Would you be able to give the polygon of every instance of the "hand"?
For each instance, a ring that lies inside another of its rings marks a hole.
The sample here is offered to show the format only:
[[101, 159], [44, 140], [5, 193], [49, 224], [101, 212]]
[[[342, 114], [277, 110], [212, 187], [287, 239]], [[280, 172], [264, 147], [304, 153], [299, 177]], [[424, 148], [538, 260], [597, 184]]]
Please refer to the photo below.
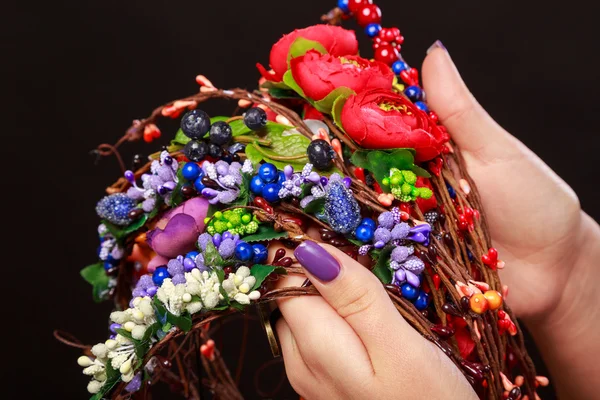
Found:
[[476, 101], [463, 82], [447, 51], [437, 42], [429, 51], [422, 68], [422, 78], [429, 105], [437, 114], [464, 156], [468, 171], [480, 192], [493, 243], [507, 267], [500, 272], [502, 281], [509, 286], [508, 303], [519, 317], [526, 320], [548, 317], [557, 307], [565, 292], [578, 252], [569, 249], [577, 249], [581, 240], [582, 214], [579, 202], [573, 190], [531, 151], [497, 124]]
[[[287, 376], [295, 390], [303, 397], [309, 399], [373, 399], [396, 398], [401, 394], [403, 398], [434, 398], [477, 399], [476, 395], [462, 374], [447, 356], [413, 329], [401, 316], [392, 303], [381, 283], [369, 270], [336, 248], [307, 241], [296, 248], [294, 255], [305, 269], [309, 278], [322, 296], [303, 296], [278, 300], [279, 307], [284, 318], [278, 321], [276, 327], [283, 354]], [[301, 286], [304, 277], [290, 276], [279, 282], [286, 286]]]

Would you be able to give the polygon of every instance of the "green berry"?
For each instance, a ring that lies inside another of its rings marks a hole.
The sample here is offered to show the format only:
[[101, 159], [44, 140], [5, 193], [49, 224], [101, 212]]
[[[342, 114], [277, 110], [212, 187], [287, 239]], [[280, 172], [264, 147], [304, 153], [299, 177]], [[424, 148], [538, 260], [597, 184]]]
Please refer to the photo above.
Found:
[[231, 211], [235, 214], [240, 215], [244, 214], [245, 210], [242, 208], [237, 208]]
[[382, 184], [385, 186], [389, 186], [390, 184], [390, 178], [386, 177], [382, 179]]
[[411, 192], [411, 196], [415, 198], [419, 196], [420, 192], [419, 188], [413, 187]]
[[255, 233], [258, 229], [258, 223], [254, 221], [250, 221], [245, 227], [245, 229], [244, 229], [246, 234], [251, 234]]
[[243, 215], [242, 215], [241, 219], [243, 223], [243, 224], [247, 224], [251, 221], [252, 217], [250, 214], [245, 214]]
[[215, 226], [210, 225], [207, 227], [207, 231], [210, 235], [214, 235], [216, 232], [216, 231], [214, 227]]
[[402, 173], [402, 174], [407, 183], [413, 185], [416, 183], [417, 179], [417, 177], [415, 173], [411, 171], [407, 170], [404, 170], [400, 172]]
[[227, 228], [227, 223], [223, 221], [217, 221], [214, 223], [214, 227], [217, 232], [222, 234], [222, 233], [226, 231], [228, 227]]
[[423, 188], [418, 188], [420, 189], [419, 193], [419, 197], [420, 197], [426, 200], [431, 198], [433, 194], [433, 193], [430, 189], [426, 187], [421, 187]]
[[241, 219], [240, 215], [236, 213], [236, 214], [231, 215], [230, 219], [229, 217], [229, 221], [233, 226], [237, 226], [241, 224]]
[[402, 194], [405, 195], [410, 195], [412, 192], [413, 186], [407, 183], [404, 183], [401, 187]]
[[213, 216], [215, 218], [213, 219], [219, 220], [223, 219], [223, 213], [220, 211], [216, 211], [218, 212], [215, 212]]
[[396, 187], [402, 184], [403, 182], [403, 178], [401, 174], [394, 174], [390, 179], [390, 183], [391, 185]]

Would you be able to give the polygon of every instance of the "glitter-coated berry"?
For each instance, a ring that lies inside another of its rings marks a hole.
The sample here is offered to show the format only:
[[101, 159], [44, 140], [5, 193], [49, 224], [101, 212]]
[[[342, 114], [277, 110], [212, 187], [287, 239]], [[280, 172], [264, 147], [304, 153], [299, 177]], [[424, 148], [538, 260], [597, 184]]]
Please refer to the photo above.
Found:
[[230, 125], [224, 121], [217, 121], [211, 126], [210, 130], [209, 139], [211, 143], [218, 145], [222, 145], [226, 144], [230, 142], [232, 138], [232, 129]]
[[244, 123], [249, 129], [254, 130], [259, 130], [266, 126], [267, 122], [267, 115], [265, 111], [261, 108], [257, 107], [253, 107], [248, 110], [244, 115]]
[[163, 282], [166, 278], [170, 278], [170, 274], [169, 274], [166, 266], [157, 267], [153, 274], [152, 278], [153, 282], [158, 286], [161, 286]]
[[439, 218], [439, 214], [437, 211], [431, 210], [429, 211], [428, 211], [424, 214], [425, 220], [427, 223], [433, 226], [437, 221]]
[[209, 115], [205, 112], [201, 110], [196, 109], [186, 113], [181, 120], [181, 128], [184, 134], [188, 137], [194, 140], [197, 140], [201, 138], [209, 131], [210, 127], [210, 119]]
[[358, 10], [355, 14], [357, 22], [361, 27], [365, 27], [370, 24], [381, 24], [381, 10], [377, 5], [373, 4], [369, 4], [364, 6]]
[[208, 145], [204, 142], [193, 140], [186, 144], [183, 150], [184, 155], [191, 161], [198, 162], [205, 158], [208, 152]]
[[313, 141], [308, 145], [307, 152], [308, 158], [313, 167], [319, 170], [323, 170], [327, 169], [331, 166], [335, 153], [331, 145], [326, 141], [322, 139], [318, 139]]
[[99, 217], [108, 221], [116, 225], [123, 226], [127, 225], [132, 222], [128, 213], [136, 207], [136, 202], [123, 193], [116, 193], [103, 198], [96, 204], [96, 212]]
[[202, 170], [201, 169], [195, 162], [187, 162], [182, 168], [182, 175], [185, 179], [189, 181], [193, 181], [198, 178]]
[[360, 224], [361, 220], [360, 208], [353, 194], [344, 184], [341, 180], [333, 181], [332, 177], [326, 189], [326, 201], [324, 207], [324, 214], [333, 230], [339, 233], [346, 234], [352, 232]]
[[258, 171], [258, 175], [262, 180], [263, 182], [268, 183], [274, 182], [278, 177], [278, 173], [277, 169], [274, 164], [268, 163], [266, 163], [261, 165]]

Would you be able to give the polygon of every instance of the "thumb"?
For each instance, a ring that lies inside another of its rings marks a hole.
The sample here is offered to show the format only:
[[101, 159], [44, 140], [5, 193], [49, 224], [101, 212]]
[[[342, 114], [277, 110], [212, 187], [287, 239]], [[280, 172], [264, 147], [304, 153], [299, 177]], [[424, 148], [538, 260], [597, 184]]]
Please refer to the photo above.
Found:
[[483, 159], [488, 159], [494, 154], [498, 154], [514, 148], [514, 140], [505, 130], [496, 123], [476, 100], [467, 88], [449, 54], [441, 42], [437, 41], [430, 48], [422, 66], [422, 78], [429, 106], [437, 113], [441, 122], [449, 131], [453, 139], [463, 151]]
[[305, 241], [295, 249], [294, 254], [299, 263], [304, 267], [310, 280], [330, 306], [347, 322], [361, 340], [370, 356], [374, 369], [385, 368], [382, 364], [388, 360], [390, 352], [405, 356], [409, 350], [402, 346], [395, 348], [394, 340], [390, 342], [390, 338], [397, 337], [403, 337], [403, 343], [418, 342], [421, 338], [400, 315], [395, 308], [381, 283], [374, 274], [362, 265], [336, 248], [327, 244], [320, 245], [312, 241]]

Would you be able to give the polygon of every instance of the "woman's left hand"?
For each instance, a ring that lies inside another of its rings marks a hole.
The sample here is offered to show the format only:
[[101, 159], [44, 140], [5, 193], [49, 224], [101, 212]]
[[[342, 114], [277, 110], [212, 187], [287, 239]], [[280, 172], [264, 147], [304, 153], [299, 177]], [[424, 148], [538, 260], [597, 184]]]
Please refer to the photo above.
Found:
[[[320, 245], [311, 241], [306, 241], [296, 248], [294, 255], [307, 272], [307, 276], [322, 296], [302, 296], [277, 300], [283, 317], [278, 321], [276, 327], [282, 349], [287, 376], [294, 389], [305, 399], [379, 399], [388, 398], [477, 399], [475, 393], [463, 375], [447, 356], [413, 329], [397, 311], [381, 283], [369, 270], [339, 250], [329, 245]], [[291, 276], [280, 280], [279, 286], [301, 286], [305, 277]]]

